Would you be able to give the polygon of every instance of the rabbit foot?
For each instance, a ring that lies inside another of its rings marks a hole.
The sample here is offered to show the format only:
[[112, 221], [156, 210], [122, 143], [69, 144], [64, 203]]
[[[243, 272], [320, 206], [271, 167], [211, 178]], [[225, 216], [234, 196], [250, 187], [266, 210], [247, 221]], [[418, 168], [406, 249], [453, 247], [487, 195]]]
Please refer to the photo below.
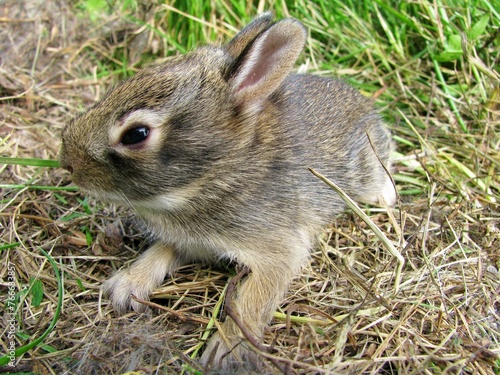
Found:
[[227, 371], [239, 373], [241, 371], [244, 373], [259, 372], [262, 368], [262, 361], [258, 355], [248, 347], [248, 344], [243, 337], [234, 337], [226, 341], [219, 333], [214, 333], [200, 359], [201, 364], [209, 374], [211, 370], [218, 371]]
[[178, 266], [179, 261], [172, 247], [167, 246], [160, 243], [156, 243], [136, 260], [129, 268], [121, 270], [116, 273], [102, 285], [102, 290], [110, 299], [115, 310], [121, 315], [131, 308], [136, 311], [141, 312], [145, 310], [144, 305], [132, 299], [132, 295], [141, 300], [148, 300], [154, 289], [160, 285], [166, 275]]
[[138, 312], [142, 312], [145, 310], [145, 306], [131, 298], [132, 295], [141, 300], [148, 300], [150, 295], [157, 285], [150, 279], [141, 275], [136, 275], [131, 269], [126, 269], [118, 272], [104, 283], [102, 287], [103, 292], [108, 296], [112, 303], [113, 307], [119, 314], [123, 314], [131, 308]]

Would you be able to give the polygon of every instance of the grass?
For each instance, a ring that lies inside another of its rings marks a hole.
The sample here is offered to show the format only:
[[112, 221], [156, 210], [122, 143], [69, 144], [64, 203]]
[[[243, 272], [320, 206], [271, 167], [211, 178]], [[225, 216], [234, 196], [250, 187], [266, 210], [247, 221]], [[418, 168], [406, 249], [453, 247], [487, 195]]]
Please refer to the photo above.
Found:
[[[14, 350], [14, 357], [19, 357], [43, 342], [47, 336], [51, 333], [58, 321], [63, 303], [63, 286], [58, 267], [50, 255], [44, 250], [40, 249], [42, 253], [47, 259], [53, 268], [58, 285], [58, 296], [56, 308], [51, 321], [45, 332], [35, 339], [21, 332], [16, 332], [17, 336], [27, 341], [27, 344]], [[31, 305], [35, 308], [39, 307], [42, 299], [43, 291], [43, 283], [38, 279], [32, 279], [28, 291], [32, 296]], [[12, 359], [10, 355], [5, 355], [0, 357], [0, 366], [6, 366]], [[21, 298], [17, 301], [17, 306], [13, 306], [17, 312], [22, 303]], [[56, 349], [53, 349], [45, 345], [44, 349], [48, 352], [56, 352]], [[28, 294], [24, 293], [24, 297]], [[10, 307], [8, 303], [6, 307]]]
[[[118, 317], [99, 295], [99, 283], [148, 245], [130, 211], [82, 197], [63, 170], [56, 168], [60, 131], [71, 116], [98, 101], [112, 84], [131, 75], [151, 61], [183, 53], [205, 43], [224, 43], [257, 13], [271, 8], [279, 19], [290, 16], [300, 19], [309, 30], [309, 39], [299, 62], [300, 69], [331, 77], [340, 77], [373, 98], [391, 129], [396, 143], [394, 174], [400, 200], [394, 211], [366, 207], [367, 223], [349, 211], [336, 218], [312, 253], [311, 263], [294, 282], [266, 334], [265, 343], [274, 346], [273, 355], [289, 363], [294, 373], [371, 374], [500, 374], [500, 213], [498, 202], [500, 198], [500, 4], [497, 0], [373, 1], [303, 0], [271, 1], [203, 0], [159, 2], [82, 0], [58, 7], [52, 1], [2, 1], [0, 85], [0, 255], [4, 264], [14, 265], [16, 338], [8, 341], [9, 324], [2, 319], [0, 357], [8, 353], [10, 341], [17, 349], [30, 348], [16, 359], [13, 371], [39, 373], [122, 373], [129, 371], [176, 373], [201, 371], [195, 360], [210, 326], [218, 326], [217, 313], [231, 271], [194, 265], [182, 268], [155, 292], [155, 298], [170, 311]], [[396, 260], [369, 226], [375, 224], [405, 260], [398, 291], [394, 293]], [[2, 289], [10, 297], [6, 271], [1, 270]], [[3, 298], [0, 306], [7, 314], [9, 303]]]

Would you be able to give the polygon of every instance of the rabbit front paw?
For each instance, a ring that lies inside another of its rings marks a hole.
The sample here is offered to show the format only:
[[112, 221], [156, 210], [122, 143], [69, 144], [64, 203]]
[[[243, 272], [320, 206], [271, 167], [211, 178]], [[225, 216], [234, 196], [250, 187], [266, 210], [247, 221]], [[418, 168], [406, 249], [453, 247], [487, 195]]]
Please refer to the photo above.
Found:
[[113, 307], [118, 314], [123, 314], [132, 308], [134, 310], [138, 312], [142, 312], [146, 309], [144, 305], [132, 299], [132, 295], [141, 300], [148, 300], [150, 295], [158, 285], [147, 275], [139, 275], [132, 269], [125, 269], [120, 271], [103, 283], [102, 288], [103, 292], [111, 300]]
[[154, 289], [160, 285], [167, 274], [177, 268], [179, 264], [179, 260], [173, 248], [160, 243], [156, 243], [136, 260], [129, 268], [121, 270], [116, 273], [102, 285], [102, 289], [105, 295], [109, 297], [115, 310], [121, 315], [131, 308], [136, 311], [140, 312], [145, 310], [145, 306], [131, 298], [132, 295], [141, 300], [148, 300]]

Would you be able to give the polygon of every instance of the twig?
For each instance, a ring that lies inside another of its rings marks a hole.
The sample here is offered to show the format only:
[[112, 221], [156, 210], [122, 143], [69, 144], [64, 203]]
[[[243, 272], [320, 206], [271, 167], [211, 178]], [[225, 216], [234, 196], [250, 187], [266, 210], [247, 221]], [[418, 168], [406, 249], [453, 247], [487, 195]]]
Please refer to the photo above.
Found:
[[309, 168], [310, 172], [320, 179], [335, 190], [349, 207], [367, 224], [382, 242], [386, 248], [397, 260], [397, 266], [395, 272], [394, 294], [398, 293], [400, 285], [402, 268], [405, 262], [404, 257], [400, 253], [388, 239], [385, 235], [373, 222], [358, 206], [342, 189], [324, 176], [312, 168]]

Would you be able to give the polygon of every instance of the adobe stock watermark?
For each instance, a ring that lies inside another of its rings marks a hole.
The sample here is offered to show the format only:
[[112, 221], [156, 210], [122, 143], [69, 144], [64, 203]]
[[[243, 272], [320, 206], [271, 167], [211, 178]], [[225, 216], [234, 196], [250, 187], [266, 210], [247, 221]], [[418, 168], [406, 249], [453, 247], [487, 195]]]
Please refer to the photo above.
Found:
[[16, 292], [15, 265], [8, 260], [7, 267], [7, 284], [8, 290], [7, 299], [5, 303], [6, 310], [5, 312], [7, 316], [6, 323], [7, 324], [6, 331], [8, 345], [8, 349], [7, 356], [9, 359], [9, 364], [7, 365], [14, 367], [15, 365], [15, 356], [16, 342], [15, 338], [18, 327], [18, 324], [16, 318], [16, 307], [15, 302]]

